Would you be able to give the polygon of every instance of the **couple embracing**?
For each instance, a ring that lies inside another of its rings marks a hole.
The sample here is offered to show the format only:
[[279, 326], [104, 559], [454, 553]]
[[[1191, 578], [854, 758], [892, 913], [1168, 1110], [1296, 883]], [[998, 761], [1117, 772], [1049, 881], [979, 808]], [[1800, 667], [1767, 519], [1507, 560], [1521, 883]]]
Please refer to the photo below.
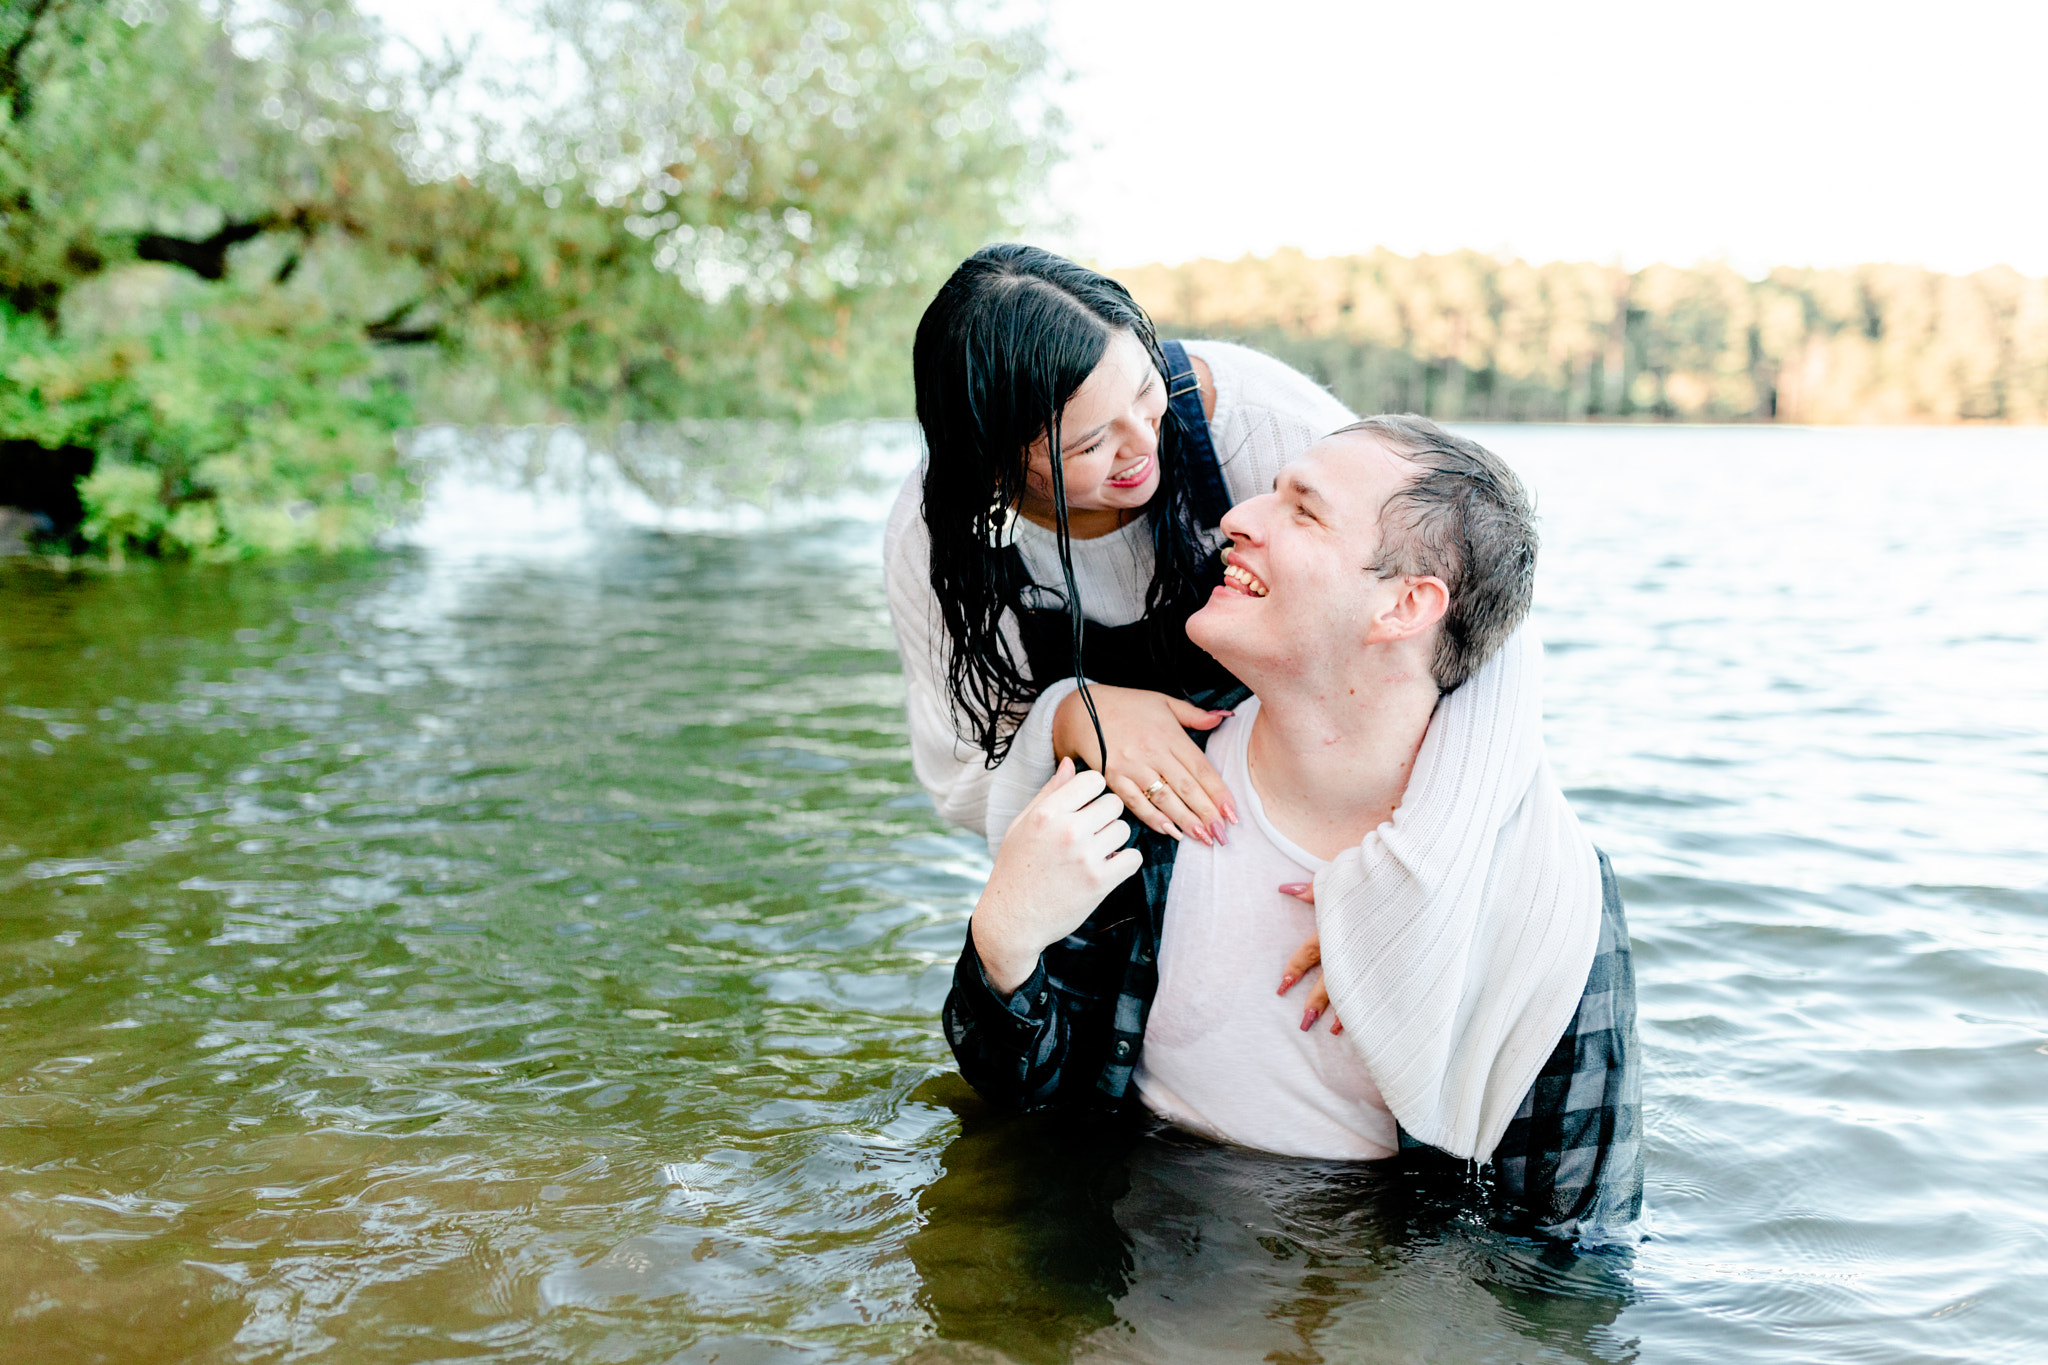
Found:
[[1429, 1149], [1487, 1168], [1499, 1208], [1513, 1226], [1590, 1243], [1626, 1237], [1640, 1209], [1639, 1070], [1629, 938], [1612, 872], [1578, 824], [1543, 757], [1539, 643], [1527, 625], [1537, 548], [1532, 504], [1512, 470], [1484, 447], [1417, 417], [1354, 418], [1323, 389], [1271, 357], [1223, 342], [1160, 343], [1147, 316], [1115, 281], [1037, 248], [998, 245], [963, 262], [923, 315], [913, 361], [926, 460], [898, 498], [885, 546], [888, 592], [908, 685], [914, 768], [943, 816], [986, 836], [996, 857], [944, 1006], [945, 1031], [963, 1074], [987, 1100], [1011, 1111], [1137, 1111], [1216, 1140], [1304, 1158], [1387, 1160]]

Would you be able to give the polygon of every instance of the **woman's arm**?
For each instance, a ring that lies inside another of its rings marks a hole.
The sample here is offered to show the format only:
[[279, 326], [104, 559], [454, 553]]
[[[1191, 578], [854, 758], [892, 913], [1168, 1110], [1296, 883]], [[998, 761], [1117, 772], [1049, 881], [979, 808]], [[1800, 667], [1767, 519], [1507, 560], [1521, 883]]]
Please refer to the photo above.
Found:
[[[921, 516], [921, 478], [914, 472], [900, 493], [885, 538], [885, 581], [905, 682], [914, 772], [944, 819], [983, 835], [998, 853], [1007, 830], [1051, 776], [1060, 757], [1077, 757], [1095, 767], [1093, 735], [1070, 677], [1053, 681], [1024, 715], [1001, 764], [990, 770], [979, 747], [956, 732], [944, 672], [949, 642], [929, 581], [929, 538]], [[1112, 785], [1135, 816], [1156, 831], [1211, 841], [1211, 821], [1237, 818], [1219, 779], [1184, 729], [1209, 729], [1223, 718], [1154, 692], [1092, 687], [1112, 746], [1109, 773]], [[1141, 798], [1142, 789], [1160, 777], [1168, 781], [1157, 807]]]
[[[930, 582], [930, 540], [922, 518], [922, 469], [908, 477], [892, 511], [884, 541], [885, 586], [905, 682], [913, 771], [942, 818], [997, 843], [1011, 821], [1052, 774], [1055, 764], [1050, 738], [1053, 710], [1071, 683], [1053, 688], [1031, 708], [1003, 764], [990, 770], [979, 747], [956, 731], [946, 681], [947, 635]], [[998, 818], [990, 819], [991, 793], [1000, 793]]]

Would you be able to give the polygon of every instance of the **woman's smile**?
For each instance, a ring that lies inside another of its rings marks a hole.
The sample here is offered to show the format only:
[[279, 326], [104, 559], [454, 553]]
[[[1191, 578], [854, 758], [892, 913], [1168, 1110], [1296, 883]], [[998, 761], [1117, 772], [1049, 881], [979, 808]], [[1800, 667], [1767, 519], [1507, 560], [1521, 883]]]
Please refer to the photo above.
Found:
[[1139, 486], [1145, 481], [1151, 470], [1154, 457], [1147, 455], [1141, 457], [1119, 474], [1104, 481], [1108, 486], [1123, 489]]

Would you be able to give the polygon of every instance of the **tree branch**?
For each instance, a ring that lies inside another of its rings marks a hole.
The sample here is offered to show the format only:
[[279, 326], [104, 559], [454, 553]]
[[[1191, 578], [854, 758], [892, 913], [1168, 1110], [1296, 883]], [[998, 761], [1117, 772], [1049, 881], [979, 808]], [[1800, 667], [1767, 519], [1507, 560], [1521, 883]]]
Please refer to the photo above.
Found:
[[227, 250], [279, 224], [279, 220], [274, 214], [259, 219], [228, 223], [208, 238], [196, 240], [146, 232], [137, 238], [135, 250], [138, 258], [181, 266], [207, 280], [218, 282], [226, 277]]
[[402, 326], [403, 320], [423, 303], [423, 299], [413, 299], [401, 304], [383, 317], [367, 324], [364, 329], [365, 335], [371, 342], [398, 345], [437, 342], [443, 339], [443, 328], [437, 323], [411, 327]]
[[21, 29], [0, 53], [0, 93], [7, 101], [12, 120], [17, 123], [28, 114], [32, 100], [32, 92], [22, 79], [21, 64], [26, 51], [37, 35], [43, 19], [59, 0], [29, 0], [20, 19]]

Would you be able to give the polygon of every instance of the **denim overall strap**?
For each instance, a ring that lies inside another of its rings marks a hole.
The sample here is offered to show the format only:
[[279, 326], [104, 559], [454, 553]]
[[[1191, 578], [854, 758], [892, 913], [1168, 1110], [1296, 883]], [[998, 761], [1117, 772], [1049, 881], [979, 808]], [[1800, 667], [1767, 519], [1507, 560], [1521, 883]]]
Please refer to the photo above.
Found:
[[1208, 420], [1203, 411], [1198, 378], [1182, 342], [1169, 340], [1160, 345], [1168, 365], [1166, 380], [1169, 405], [1179, 423], [1182, 442], [1180, 464], [1188, 483], [1192, 508], [1201, 527], [1213, 530], [1233, 504], [1212, 444]]

